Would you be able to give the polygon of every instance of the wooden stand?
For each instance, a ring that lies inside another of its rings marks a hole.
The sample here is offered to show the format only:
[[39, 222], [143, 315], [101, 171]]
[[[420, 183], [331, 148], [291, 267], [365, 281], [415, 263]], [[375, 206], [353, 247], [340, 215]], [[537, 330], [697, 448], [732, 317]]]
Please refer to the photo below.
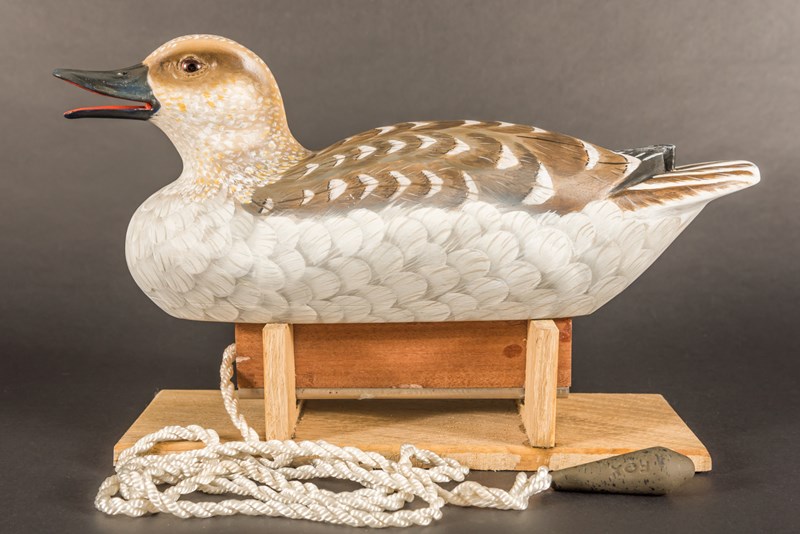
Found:
[[[698, 471], [711, 470], [709, 452], [660, 395], [569, 394], [571, 375], [571, 319], [552, 321], [516, 321], [441, 323], [303, 325], [270, 324], [264, 325], [241, 324], [236, 326], [237, 378], [242, 409], [253, 427], [263, 429], [265, 439], [318, 439], [396, 456], [402, 443], [411, 443], [454, 458], [476, 470], [532, 470], [543, 464], [555, 469], [655, 445], [667, 446], [692, 458]], [[115, 457], [142, 436], [169, 424], [197, 424], [216, 429], [223, 440], [240, 439], [225, 414], [218, 391], [166, 391], [160, 393], [115, 447]], [[163, 452], [198, 447], [195, 443], [173, 442], [160, 446]]]

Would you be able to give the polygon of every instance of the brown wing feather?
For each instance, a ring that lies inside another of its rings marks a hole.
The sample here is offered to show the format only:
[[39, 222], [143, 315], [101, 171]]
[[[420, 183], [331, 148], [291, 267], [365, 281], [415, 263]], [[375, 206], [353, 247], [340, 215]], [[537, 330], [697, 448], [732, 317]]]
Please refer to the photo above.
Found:
[[[625, 174], [629, 161], [623, 156], [568, 136], [521, 125], [467, 121], [440, 121], [419, 123], [403, 123], [361, 133], [339, 142], [311, 156], [283, 174], [279, 180], [256, 190], [251, 203], [261, 211], [303, 210], [320, 211], [331, 208], [380, 207], [390, 202], [422, 202], [445, 207], [458, 206], [470, 197], [511, 207], [540, 211], [567, 211], [578, 209], [590, 201], [604, 197]], [[545, 188], [533, 195], [534, 187]]]

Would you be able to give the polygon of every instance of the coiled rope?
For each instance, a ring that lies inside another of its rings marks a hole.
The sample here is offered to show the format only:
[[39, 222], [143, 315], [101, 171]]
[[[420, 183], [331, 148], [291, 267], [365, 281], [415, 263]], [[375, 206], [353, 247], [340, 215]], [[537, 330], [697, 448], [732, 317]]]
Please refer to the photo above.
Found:
[[[529, 477], [519, 472], [512, 488], [507, 491], [464, 480], [470, 470], [456, 461], [410, 445], [402, 445], [398, 462], [352, 447], [339, 447], [323, 441], [262, 440], [239, 411], [238, 400], [232, 381], [235, 346], [231, 345], [224, 351], [220, 372], [220, 388], [225, 408], [233, 423], [242, 435], [243, 441], [222, 443], [214, 430], [196, 426], [169, 426], [144, 437], [120, 455], [114, 474], [102, 483], [95, 500], [96, 509], [110, 515], [140, 516], [153, 513], [168, 513], [181, 518], [224, 516], [239, 514], [255, 516], [276, 516], [360, 527], [399, 527], [428, 524], [442, 517], [442, 508], [447, 504], [509, 510], [525, 510], [531, 496], [550, 488], [551, 476], [545, 466]], [[150, 451], [159, 443], [172, 440], [202, 441], [202, 449], [166, 454], [154, 454]], [[338, 492], [322, 489], [307, 480], [327, 478], [347, 480], [360, 484], [360, 490]], [[198, 492], [213, 495], [237, 496], [221, 500], [188, 500], [181, 497]], [[417, 498], [428, 505], [413, 510], [405, 507]], [[442, 483], [461, 482], [451, 491], [444, 489]]]

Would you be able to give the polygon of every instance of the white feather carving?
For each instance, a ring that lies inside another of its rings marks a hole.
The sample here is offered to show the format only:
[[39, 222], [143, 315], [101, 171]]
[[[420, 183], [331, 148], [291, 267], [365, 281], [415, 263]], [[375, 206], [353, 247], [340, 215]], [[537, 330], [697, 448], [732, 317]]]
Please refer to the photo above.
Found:
[[354, 256], [362, 246], [364, 238], [362, 230], [358, 223], [349, 218], [336, 216], [326, 222], [325, 227], [330, 236], [331, 242], [336, 253], [342, 256]]
[[371, 310], [371, 306], [368, 301], [360, 297], [353, 295], [344, 295], [333, 297], [330, 301], [341, 306], [345, 322], [363, 322], [370, 314]]
[[600, 280], [608, 276], [617, 274], [618, 269], [622, 258], [622, 252], [618, 244], [612, 242], [608, 242], [603, 245], [592, 249], [586, 252], [583, 256], [584, 261], [593, 271], [594, 279]]
[[342, 322], [344, 319], [344, 313], [341, 305], [327, 300], [314, 300], [309, 303], [309, 306], [316, 312], [318, 316], [323, 322], [332, 323]]
[[442, 190], [443, 181], [440, 176], [435, 173], [428, 170], [423, 169], [423, 173], [426, 177], [430, 184], [430, 190], [426, 193], [425, 198], [428, 198], [434, 196]]
[[466, 202], [462, 208], [462, 211], [473, 216], [483, 229], [487, 231], [498, 230], [502, 225], [502, 221], [500, 213], [496, 207], [486, 202]]
[[523, 254], [526, 259], [538, 267], [540, 271], [545, 272], [556, 270], [567, 265], [573, 257], [573, 244], [569, 236], [562, 231], [551, 227], [543, 227], [528, 237], [524, 244]]
[[237, 319], [239, 312], [237, 308], [229, 302], [225, 300], [219, 300], [213, 305], [205, 309], [206, 316], [215, 321], [226, 322], [233, 322]]
[[521, 317], [526, 316], [529, 312], [528, 306], [519, 302], [513, 302], [507, 301], [496, 304], [490, 307], [491, 311], [498, 317]]
[[297, 317], [296, 322], [304, 323], [317, 321], [316, 320], [318, 316], [316, 311], [310, 306], [306, 304], [291, 304], [287, 313], [293, 317]]
[[249, 310], [257, 307], [261, 299], [261, 291], [257, 286], [250, 282], [243, 282], [238, 284], [228, 299], [236, 307], [243, 310]]
[[572, 263], [561, 268], [547, 272], [544, 276], [544, 284], [558, 293], [566, 295], [579, 295], [585, 293], [588, 289], [592, 280], [592, 271], [588, 266], [582, 263]]
[[328, 263], [330, 270], [338, 275], [342, 290], [347, 292], [359, 289], [363, 287], [369, 283], [372, 277], [372, 272], [367, 262], [357, 258], [333, 258]]
[[182, 293], [194, 286], [196, 282], [209, 290], [215, 297], [226, 297], [232, 293], [235, 288], [236, 280], [230, 275], [224, 271], [214, 267], [213, 264], [210, 268], [195, 278], [186, 274], [179, 268], [170, 271], [165, 279], [169, 287], [174, 290]]
[[485, 252], [489, 258], [493, 269], [498, 269], [516, 260], [520, 253], [520, 247], [517, 239], [512, 233], [505, 231], [500, 230], [488, 232], [477, 241], [477, 247]]
[[476, 310], [478, 306], [478, 301], [474, 297], [461, 293], [451, 292], [440, 296], [438, 300], [450, 308], [452, 316], [459, 316], [467, 312]]
[[591, 143], [582, 142], [584, 148], [587, 154], [587, 160], [586, 169], [589, 170], [593, 169], [599, 161], [600, 156], [598, 151]]
[[402, 269], [404, 262], [404, 257], [402, 251], [396, 245], [387, 242], [383, 242], [376, 247], [368, 256], [368, 262], [373, 268], [377, 277], [382, 278], [398, 271]]
[[436, 139], [432, 137], [424, 135], [418, 135], [416, 136], [421, 142], [419, 149], [425, 149], [437, 143]]
[[357, 209], [350, 212], [347, 217], [357, 223], [362, 232], [363, 238], [362, 249], [368, 251], [374, 250], [380, 244], [383, 239], [385, 225], [383, 219], [373, 211], [365, 209]]
[[682, 223], [680, 217], [674, 216], [669, 216], [657, 222], [648, 229], [645, 244], [646, 247], [659, 253], [665, 249], [670, 244], [674, 238], [682, 229]]
[[553, 186], [552, 178], [545, 166], [541, 163], [537, 175], [536, 180], [526, 196], [521, 202], [526, 205], [539, 205], [548, 201], [555, 193]]
[[365, 186], [360, 198], [362, 199], [370, 195], [379, 184], [378, 180], [372, 176], [365, 174], [359, 174], [358, 178]]
[[532, 300], [535, 291], [538, 287], [542, 278], [541, 274], [537, 268], [529, 262], [517, 260], [509, 263], [497, 270], [496, 276], [506, 281], [509, 287], [510, 294], [512, 297], [521, 301], [528, 301]]
[[502, 170], [510, 168], [518, 165], [519, 161], [518, 159], [507, 145], [502, 144], [500, 156], [499, 160], [497, 161], [496, 168]]
[[[624, 211], [611, 202], [592, 202], [579, 212], [534, 214], [525, 210], [499, 211], [495, 205], [473, 199], [454, 210], [421, 204], [394, 204], [378, 210], [359, 208], [312, 218], [285, 213], [256, 217], [241, 207], [226, 206], [223, 198], [215, 198], [209, 206], [171, 201], [136, 213], [125, 250], [135, 280], [158, 305], [176, 316], [204, 320], [264, 322], [320, 321], [339, 322], [518, 319], [589, 313], [626, 288], [688, 223], [692, 216], [665, 215], [659, 218]], [[370, 194], [378, 179], [361, 177]], [[440, 181], [426, 174], [433, 187]], [[410, 187], [401, 177], [397, 184]]]
[[455, 138], [455, 146], [451, 149], [444, 155], [449, 156], [453, 156], [470, 150], [470, 146], [466, 143], [460, 139]]
[[406, 146], [406, 143], [402, 141], [395, 139], [390, 139], [389, 141], [391, 148], [385, 153], [390, 154], [391, 154], [398, 151], [402, 149]]
[[[186, 302], [194, 307], [202, 309], [210, 306], [215, 302], [215, 297], [208, 288], [195, 286], [194, 288], [184, 293], [183, 296]], [[248, 284], [242, 284], [243, 291], [248, 291], [251, 286]], [[237, 294], [239, 288], [237, 287], [232, 296]], [[245, 296], [245, 300], [249, 300]]]
[[451, 218], [447, 216], [443, 210], [434, 208], [426, 208], [424, 207], [411, 212], [408, 216], [420, 222], [424, 225], [431, 242], [442, 245], [450, 236], [452, 232], [452, 225]]
[[282, 293], [291, 307], [295, 307], [301, 305], [305, 305], [313, 299], [313, 294], [308, 285], [298, 280], [288, 282]]
[[299, 228], [295, 221], [288, 217], [280, 216], [273, 216], [263, 220], [263, 224], [269, 225], [273, 229], [278, 242], [276, 245], [286, 250], [292, 250], [296, 248], [299, 237]]
[[491, 262], [485, 252], [473, 249], [459, 249], [450, 253], [447, 260], [448, 264], [456, 269], [460, 273], [462, 280], [469, 281], [482, 277], [487, 274], [491, 266]]
[[424, 277], [418, 274], [406, 271], [397, 273], [390, 274], [383, 279], [384, 284], [391, 289], [397, 297], [397, 303], [402, 306], [409, 302], [420, 300], [427, 290], [427, 283]]
[[625, 277], [619, 276], [610, 276], [599, 281], [590, 288], [589, 293], [594, 296], [596, 302], [603, 303], [609, 300], [627, 287], [629, 282]]
[[359, 156], [355, 159], [360, 160], [373, 154], [377, 149], [376, 147], [369, 145], [362, 145], [358, 147], [360, 152]]
[[179, 310], [186, 305], [186, 301], [182, 296], [175, 292], [166, 288], [161, 288], [154, 291], [155, 296], [158, 300], [160, 306], [172, 310]]
[[447, 251], [441, 246], [435, 243], [428, 242], [417, 256], [408, 260], [409, 267], [419, 270], [425, 267], [445, 266], [447, 257]]
[[454, 288], [459, 282], [461, 278], [459, 271], [452, 267], [447, 265], [436, 265], [432, 266], [425, 266], [420, 269], [420, 273], [425, 277], [428, 283], [428, 297], [437, 297], [446, 293]]
[[409, 310], [403, 309], [391, 308], [393, 309], [380, 311], [376, 312], [376, 316], [383, 321], [388, 322], [411, 322], [415, 320], [415, 316], [413, 312]]
[[427, 231], [424, 225], [417, 220], [405, 217], [395, 217], [389, 224], [386, 231], [386, 236], [390, 242], [396, 245], [403, 252], [406, 262], [419, 255], [424, 249], [427, 243]]
[[446, 320], [450, 315], [450, 308], [446, 305], [437, 301], [427, 300], [409, 301], [404, 307], [413, 313], [415, 321], [427, 321], [429, 322]]
[[358, 290], [357, 295], [363, 298], [369, 302], [373, 311], [387, 310], [393, 307], [397, 301], [397, 295], [388, 287], [381, 285], [369, 285]]
[[254, 259], [249, 247], [242, 241], [236, 241], [233, 245], [227, 255], [215, 261], [217, 268], [226, 272], [236, 279], [242, 278], [251, 271], [254, 263]]
[[457, 213], [453, 215], [452, 228], [455, 243], [470, 243], [479, 238], [483, 231], [480, 224], [474, 215], [465, 213]]
[[325, 225], [315, 222], [307, 221], [299, 225], [300, 235], [298, 242], [298, 249], [305, 259], [308, 265], [317, 265], [324, 261], [329, 255], [333, 247], [333, 243], [330, 235]]
[[324, 300], [333, 297], [340, 291], [341, 285], [339, 277], [330, 271], [317, 267], [308, 267], [303, 276], [302, 281], [308, 286], [312, 293], [315, 300]]
[[594, 245], [597, 234], [596, 230], [592, 221], [589, 217], [581, 213], [569, 213], [559, 218], [558, 224], [558, 228], [565, 232], [572, 240], [575, 254], [580, 255]]
[[345, 192], [347, 188], [347, 183], [340, 179], [332, 179], [329, 183], [328, 190], [329, 196], [329, 200], [332, 201], [339, 197]]
[[505, 300], [509, 293], [509, 290], [506, 282], [498, 278], [492, 277], [480, 277], [469, 282], [464, 286], [467, 293], [474, 296], [482, 306], [489, 307], [496, 305]]
[[268, 288], [274, 291], [282, 289], [284, 287], [286, 280], [283, 270], [277, 263], [267, 259], [262, 259], [256, 264], [253, 279], [255, 283], [264, 288]]

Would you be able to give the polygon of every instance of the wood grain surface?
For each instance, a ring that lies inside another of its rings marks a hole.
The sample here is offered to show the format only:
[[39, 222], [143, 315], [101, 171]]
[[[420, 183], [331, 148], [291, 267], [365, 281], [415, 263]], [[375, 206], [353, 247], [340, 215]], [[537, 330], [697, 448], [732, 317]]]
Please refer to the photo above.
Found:
[[[404, 387], [429, 388], [522, 388], [525, 380], [525, 351], [527, 336], [527, 321], [488, 321], [483, 322], [329, 324], [293, 325], [296, 381], [297, 388], [393, 388]], [[237, 381], [240, 388], [263, 388], [262, 339], [263, 324], [236, 324], [235, 335], [237, 350]], [[571, 376], [572, 319], [555, 319], [559, 332], [558, 387], [570, 387]]]
[[[555, 448], [532, 448], [523, 429], [515, 400], [326, 400], [305, 402], [295, 432], [295, 439], [322, 439], [338, 445], [355, 446], [396, 458], [401, 444], [410, 443], [456, 459], [475, 470], [532, 470], [544, 465], [557, 469], [653, 446], [664, 446], [691, 457], [698, 472], [711, 470], [711, 458], [707, 450], [660, 394], [571, 394], [568, 398], [558, 399]], [[241, 440], [240, 436], [225, 413], [219, 390], [162, 390], [114, 447], [114, 457], [145, 435], [168, 425], [196, 424], [217, 430], [222, 441]], [[240, 406], [249, 423], [263, 435], [264, 427], [263, 399], [241, 399]], [[162, 453], [199, 448], [203, 444], [177, 441], [159, 444], [153, 452]]]
[[535, 447], [551, 447], [555, 446], [556, 430], [556, 412], [559, 333], [558, 329], [552, 321], [534, 320], [529, 322], [526, 356], [524, 399], [520, 406], [520, 413], [525, 431], [531, 445]]
[[272, 386], [264, 389], [265, 395], [264, 402], [266, 439], [276, 439], [283, 440], [292, 438], [298, 414], [296, 395], [292, 327], [286, 324], [266, 324], [262, 331], [262, 341], [265, 348], [263, 361], [264, 381]]

